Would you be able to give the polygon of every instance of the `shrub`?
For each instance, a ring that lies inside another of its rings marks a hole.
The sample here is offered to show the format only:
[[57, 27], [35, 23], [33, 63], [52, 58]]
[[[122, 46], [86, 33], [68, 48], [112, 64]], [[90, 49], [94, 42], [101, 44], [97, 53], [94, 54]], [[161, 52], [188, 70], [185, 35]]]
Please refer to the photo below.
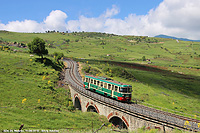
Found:
[[146, 61], [146, 57], [144, 55], [142, 58], [142, 61]]

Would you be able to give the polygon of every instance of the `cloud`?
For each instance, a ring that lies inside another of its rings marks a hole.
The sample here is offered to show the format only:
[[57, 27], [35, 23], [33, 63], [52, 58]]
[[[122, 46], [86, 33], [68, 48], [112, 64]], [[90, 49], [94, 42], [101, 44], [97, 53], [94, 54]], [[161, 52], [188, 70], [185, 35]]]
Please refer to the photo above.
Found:
[[4, 25], [6, 24], [0, 24], [0, 29], [3, 30], [13, 31], [22, 32], [33, 32], [40, 31], [42, 28], [40, 24], [35, 21], [31, 20], [25, 20], [23, 21], [16, 21], [8, 22], [8, 24]]
[[111, 17], [118, 14], [119, 13], [119, 9], [116, 5], [112, 5], [112, 9], [107, 9], [105, 13], [106, 14], [102, 14], [104, 15], [102, 16], [106, 18]]
[[200, 39], [200, 31], [197, 29], [200, 29], [200, 1], [194, 0], [164, 0], [155, 10], [151, 10], [148, 15], [148, 22], [151, 26], [152, 25], [157, 23], [159, 25], [160, 29], [156, 28], [159, 32], [162, 32], [166, 34], [173, 35], [181, 37], [186, 37], [196, 39]]
[[66, 28], [72, 31], [74, 30], [81, 31], [95, 31], [100, 32], [98, 31], [104, 32], [125, 35], [143, 35], [154, 36], [160, 34], [172, 35], [178, 37], [184, 37], [192, 39], [200, 39], [200, 1], [194, 0], [165, 0], [160, 3], [158, 7], [149, 11], [146, 15], [142, 15], [130, 14], [126, 17], [124, 19], [120, 19], [112, 18], [113, 16], [118, 14], [119, 10], [116, 6], [112, 6], [112, 9], [108, 9], [102, 14], [98, 17], [94, 18], [89, 18], [82, 16], [77, 20], [72, 20], [74, 21], [69, 20]]
[[119, 8], [117, 6], [113, 5], [111, 9], [107, 9], [105, 13], [101, 14], [100, 16], [95, 18], [93, 16], [92, 18], [88, 18], [82, 15], [79, 18], [79, 20], [69, 20], [67, 23], [67, 29], [71, 31], [86, 31], [93, 32], [91, 31], [100, 32], [106, 32], [105, 30], [106, 26], [105, 24], [106, 20], [119, 13]]
[[74, 31], [81, 31], [98, 32], [102, 32], [118, 34], [123, 35], [143, 35], [154, 36], [160, 34], [172, 35], [178, 37], [184, 37], [192, 39], [200, 39], [200, 0], [165, 0], [159, 4], [155, 9], [152, 9], [145, 15], [128, 14], [126, 18], [112, 18], [116, 15], [119, 14], [120, 10], [117, 6], [113, 5], [112, 8], [108, 8], [105, 12], [101, 14], [97, 17], [87, 17], [82, 15], [76, 20], [70, 20], [66, 21], [67, 19], [67, 14], [59, 10], [52, 11], [44, 20], [43, 22], [39, 23], [33, 20], [15, 21], [10, 22], [7, 24], [0, 24], [0, 29], [13, 31], [26, 32], [43, 32], [47, 30], [52, 30], [67, 31], [65, 30]]
[[50, 13], [43, 22], [39, 23], [33, 20], [15, 21], [8, 22], [8, 24], [1, 24], [0, 22], [0, 30], [5, 30], [19, 32], [44, 32], [48, 30], [56, 30], [65, 31], [66, 29], [66, 23], [65, 21], [67, 17], [67, 15], [63, 12], [59, 10], [55, 10]]
[[49, 29], [47, 30], [52, 30], [65, 31], [66, 29], [66, 24], [65, 20], [67, 19], [67, 14], [59, 10], [54, 10], [56, 11], [52, 11], [49, 15], [49, 17], [48, 15], [44, 21], [44, 24], [43, 24], [46, 30]]

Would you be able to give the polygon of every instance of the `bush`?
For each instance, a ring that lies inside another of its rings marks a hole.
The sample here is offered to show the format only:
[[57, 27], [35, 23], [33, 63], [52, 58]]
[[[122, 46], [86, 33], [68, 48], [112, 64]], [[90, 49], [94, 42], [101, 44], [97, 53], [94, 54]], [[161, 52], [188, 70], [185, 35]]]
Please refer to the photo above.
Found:
[[146, 61], [146, 57], [144, 55], [142, 58], [142, 61]]

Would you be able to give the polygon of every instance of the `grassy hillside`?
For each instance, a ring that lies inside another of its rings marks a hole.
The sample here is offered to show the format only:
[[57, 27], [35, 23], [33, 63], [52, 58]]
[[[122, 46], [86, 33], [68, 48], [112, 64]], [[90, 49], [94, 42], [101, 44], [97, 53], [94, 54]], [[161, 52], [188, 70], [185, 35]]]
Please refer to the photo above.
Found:
[[88, 60], [78, 60], [82, 62], [83, 72], [89, 73], [93, 75], [110, 77], [111, 78], [118, 81], [123, 82], [130, 84], [133, 88], [132, 97], [137, 100], [138, 103], [158, 109], [182, 115], [193, 118], [200, 119], [199, 114], [200, 106], [199, 101], [200, 103], [200, 88], [199, 90], [200, 82], [200, 77], [197, 76], [185, 75], [152, 67], [141, 65], [136, 66], [130, 63], [120, 63], [109, 61], [111, 62], [104, 62]]
[[[159, 38], [155, 38], [132, 36], [119, 36], [110, 34], [100, 33], [39, 33], [18, 33], [2, 31], [0, 33], [0, 42], [17, 42], [26, 44], [31, 41], [32, 41], [34, 37], [39, 37], [45, 40], [49, 49], [50, 54], [56, 51], [59, 51], [70, 57], [82, 58], [91, 59], [100, 59], [105, 60], [105, 59], [121, 61], [141, 63], [148, 63], [141, 60], [144, 55], [146, 59], [150, 59], [151, 65], [162, 66], [174, 66], [186, 68], [188, 67], [199, 68], [200, 66], [200, 42], [191, 42], [181, 41], [177, 44], [176, 40]], [[25, 51], [27, 50], [23, 49]], [[106, 55], [109, 54], [109, 56]]]
[[[90, 65], [95, 74], [110, 76], [119, 81], [130, 83], [133, 87], [133, 98], [135, 98], [142, 102], [154, 105], [162, 108], [173, 109], [173, 110], [185, 113], [192, 114], [191, 118], [197, 118], [200, 114], [200, 86], [199, 82], [200, 80], [200, 42], [179, 41], [179, 43], [172, 39], [155, 38], [140, 36], [120, 36], [111, 34], [99, 33], [86, 33], [82, 32], [76, 33], [18, 33], [2, 31], [0, 33], [0, 45], [6, 45], [13, 49], [15, 49], [24, 52], [28, 52], [28, 48], [23, 48], [15, 47], [20, 43], [26, 44], [33, 40], [34, 37], [39, 37], [45, 40], [50, 55], [54, 52], [62, 52], [65, 56], [74, 58], [84, 63], [86, 69]], [[110, 65], [102, 63], [104, 61], [111, 61], [131, 63], [138, 63], [130, 65], [135, 67], [125, 66], [125, 68], [119, 68], [111, 63]], [[113, 71], [120, 69], [121, 70], [126, 70], [132, 78], [123, 77], [125, 74], [111, 74], [104, 70], [104, 65], [106, 65], [107, 69]]]
[[58, 82], [60, 73], [60, 65], [53, 61], [46, 58], [46, 63], [40, 63], [38, 57], [30, 57], [29, 54], [10, 51], [0, 51], [0, 79], [1, 111], [0, 128], [1, 130], [10, 129], [10, 130], [19, 129], [20, 125], [24, 123], [24, 130], [29, 129], [49, 129], [56, 130], [54, 129], [78, 128], [82, 128], [86, 130], [91, 129], [91, 125], [90, 121], [94, 123], [94, 128], [100, 127], [103, 123], [107, 123], [106, 118], [93, 113], [84, 113], [74, 110], [69, 90], [67, 86], [59, 86]]

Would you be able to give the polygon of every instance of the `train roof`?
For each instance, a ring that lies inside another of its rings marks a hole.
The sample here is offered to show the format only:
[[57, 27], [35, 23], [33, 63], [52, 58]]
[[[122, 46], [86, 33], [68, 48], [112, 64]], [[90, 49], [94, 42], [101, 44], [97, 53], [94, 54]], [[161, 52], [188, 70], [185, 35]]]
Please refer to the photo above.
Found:
[[116, 85], [122, 87], [133, 87], [131, 85], [116, 81], [113, 80], [109, 78], [101, 77], [91, 75], [87, 75], [84, 77], [90, 78], [104, 82]]

